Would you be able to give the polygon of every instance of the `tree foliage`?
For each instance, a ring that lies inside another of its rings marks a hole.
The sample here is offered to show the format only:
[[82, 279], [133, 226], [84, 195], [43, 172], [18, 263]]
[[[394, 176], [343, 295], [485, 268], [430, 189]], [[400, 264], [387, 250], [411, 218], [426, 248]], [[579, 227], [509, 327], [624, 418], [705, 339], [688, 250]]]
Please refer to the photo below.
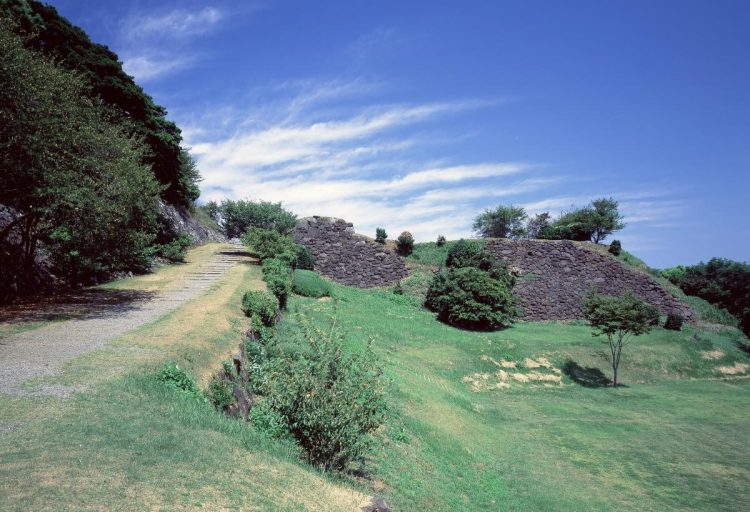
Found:
[[54, 7], [32, 0], [0, 0], [0, 15], [15, 21], [14, 29], [16, 33], [23, 36], [27, 47], [47, 56], [66, 69], [75, 71], [87, 86], [80, 91], [93, 102], [109, 107], [109, 120], [116, 125], [127, 125], [128, 134], [144, 141], [148, 151], [142, 152], [141, 161], [149, 165], [159, 183], [165, 185], [163, 196], [170, 201], [188, 205], [198, 197], [199, 191], [197, 183], [200, 179], [196, 168], [186, 149], [180, 146], [182, 140], [179, 128], [166, 118], [167, 112], [163, 107], [156, 104], [123, 70], [117, 55], [105, 46], [92, 42], [86, 33], [58, 14]]
[[623, 217], [619, 211], [619, 206], [617, 201], [611, 198], [601, 198], [593, 201], [587, 206], [580, 208], [575, 208], [568, 212], [563, 213], [559, 218], [550, 223], [543, 224], [537, 231], [536, 237], [543, 239], [562, 239], [580, 241], [591, 241], [598, 243], [614, 232], [625, 228]]
[[280, 203], [262, 201], [236, 200], [238, 201], [224, 200], [218, 207], [216, 215], [219, 223], [227, 238], [236, 238], [241, 236], [251, 227], [278, 231], [280, 235], [290, 235], [296, 224], [298, 217], [289, 211], [284, 209]]
[[[144, 159], [147, 148], [126, 129], [108, 122], [106, 111], [91, 101], [86, 81], [78, 74], [59, 68], [45, 58], [25, 48], [21, 39], [12, 32], [12, 24], [0, 18], [0, 166], [1, 170], [0, 203], [13, 208], [19, 215], [0, 232], [5, 272], [12, 266], [17, 269], [31, 264], [40, 246], [49, 256], [61, 275], [71, 282], [82, 282], [112, 271], [145, 268], [149, 263], [149, 247], [155, 238], [157, 209], [156, 202], [160, 189]], [[7, 243], [14, 232], [21, 243]]]
[[526, 234], [526, 229], [524, 225], [527, 215], [524, 208], [511, 205], [500, 205], [496, 208], [486, 210], [475, 218], [473, 228], [480, 236], [487, 238], [520, 238]]
[[651, 305], [635, 297], [631, 292], [621, 296], [606, 296], [593, 293], [588, 296], [583, 304], [584, 313], [593, 329], [593, 336], [606, 336], [610, 350], [613, 373], [613, 385], [618, 386], [618, 374], [623, 348], [632, 337], [644, 334], [652, 329], [654, 316], [658, 319], [658, 311]]
[[700, 297], [709, 302], [725, 309], [739, 320], [741, 327], [746, 335], [750, 336], [750, 264], [722, 258], [713, 258], [706, 263], [690, 266], [678, 266], [662, 271], [663, 275], [673, 283], [681, 288], [686, 294]]

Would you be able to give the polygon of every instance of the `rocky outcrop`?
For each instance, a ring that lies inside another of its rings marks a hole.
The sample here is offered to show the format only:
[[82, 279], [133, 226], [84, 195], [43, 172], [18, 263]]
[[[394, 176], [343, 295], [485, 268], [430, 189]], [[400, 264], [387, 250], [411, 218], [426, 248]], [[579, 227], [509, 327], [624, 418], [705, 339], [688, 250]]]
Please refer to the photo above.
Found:
[[191, 235], [198, 243], [215, 242], [226, 242], [226, 238], [221, 234], [197, 222], [190, 213], [184, 206], [172, 204], [159, 200], [158, 206], [159, 212], [160, 222], [166, 227], [166, 231], [173, 235]]
[[351, 223], [338, 219], [315, 216], [299, 220], [294, 232], [294, 240], [309, 249], [315, 260], [315, 270], [338, 283], [363, 288], [392, 285], [409, 274], [408, 269], [402, 259], [390, 249], [363, 235], [355, 234]]
[[672, 295], [647, 274], [627, 266], [612, 257], [598, 252], [587, 243], [564, 241], [491, 239], [486, 241], [485, 248], [507, 264], [518, 276], [514, 291], [520, 300], [524, 318], [528, 320], [571, 320], [584, 318], [581, 302], [593, 287], [604, 295], [621, 295], [629, 291], [653, 305], [663, 314], [678, 312], [689, 321], [693, 316], [691, 308]]

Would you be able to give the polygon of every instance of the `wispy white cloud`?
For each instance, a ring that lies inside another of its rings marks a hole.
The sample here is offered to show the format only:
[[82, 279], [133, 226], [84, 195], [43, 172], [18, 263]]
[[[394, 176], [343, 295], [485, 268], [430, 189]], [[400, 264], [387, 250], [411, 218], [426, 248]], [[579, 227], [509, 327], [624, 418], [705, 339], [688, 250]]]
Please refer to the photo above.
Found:
[[208, 6], [193, 11], [185, 9], [160, 10], [135, 13], [121, 22], [119, 33], [119, 52], [123, 57], [123, 65], [126, 71], [138, 80], [143, 82], [156, 79], [196, 65], [199, 60], [199, 53], [190, 47], [191, 41], [197, 37], [203, 36], [218, 29], [222, 21], [227, 18], [227, 13], [215, 7]]
[[132, 40], [141, 40], [148, 38], [165, 39], [186, 38], [207, 33], [213, 30], [221, 20], [225, 17], [225, 13], [214, 7], [206, 7], [197, 11], [191, 11], [180, 9], [159, 13], [141, 13], [126, 19], [123, 25], [123, 35]]

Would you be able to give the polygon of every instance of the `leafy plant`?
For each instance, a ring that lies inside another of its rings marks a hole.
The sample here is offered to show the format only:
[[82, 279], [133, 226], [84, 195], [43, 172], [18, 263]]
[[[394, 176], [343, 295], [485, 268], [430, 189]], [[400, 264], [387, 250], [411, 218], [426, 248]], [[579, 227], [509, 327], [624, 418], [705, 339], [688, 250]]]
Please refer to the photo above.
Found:
[[167, 260], [174, 262], [184, 262], [186, 257], [186, 251], [191, 245], [195, 243], [195, 239], [191, 235], [183, 234], [166, 244], [162, 244], [155, 246], [155, 254]]
[[317, 298], [331, 295], [332, 289], [330, 283], [321, 278], [317, 273], [309, 270], [295, 269], [293, 276], [293, 289], [294, 293], [304, 296]]
[[242, 243], [250, 248], [250, 250], [262, 260], [276, 257], [286, 252], [290, 253], [291, 260], [296, 264], [297, 256], [297, 246], [290, 236], [284, 235], [273, 229], [250, 227], [241, 237]]
[[441, 235], [438, 235], [436, 243], [437, 247], [441, 247], [445, 245], [446, 244], [446, 240], [445, 236]]
[[262, 272], [269, 291], [275, 295], [278, 300], [279, 306], [283, 310], [286, 306], [288, 295], [292, 292], [293, 284], [293, 279], [292, 268], [282, 260], [275, 258], [271, 258], [263, 261]]
[[242, 298], [242, 309], [246, 316], [256, 318], [265, 326], [271, 326], [275, 324], [279, 310], [279, 300], [274, 294], [268, 291], [254, 291], [247, 291]]
[[196, 398], [200, 398], [201, 394], [193, 378], [186, 372], [173, 362], [167, 362], [162, 367], [157, 374], [157, 380], [163, 383], [168, 387], [177, 391], [187, 394]]
[[511, 325], [518, 313], [515, 299], [508, 284], [512, 278], [497, 279], [489, 272], [472, 267], [451, 269], [437, 274], [430, 285], [425, 302], [427, 308], [437, 313], [438, 319], [453, 326], [475, 330], [488, 330], [502, 328]]
[[481, 237], [512, 238], [519, 238], [525, 235], [526, 231], [523, 223], [526, 219], [527, 215], [524, 208], [511, 205], [500, 205], [496, 208], [486, 210], [475, 218], [473, 228]]
[[386, 406], [383, 394], [382, 370], [369, 346], [354, 354], [347, 353], [343, 335], [334, 328], [325, 331], [312, 325], [302, 315], [297, 315], [297, 328], [287, 333], [298, 350], [275, 359], [273, 377], [265, 397], [270, 407], [283, 415], [291, 433], [306, 453], [310, 463], [325, 470], [344, 469], [351, 461], [362, 459], [369, 449], [371, 435], [385, 419]]
[[618, 240], [613, 240], [610, 244], [609, 249], [608, 247], [608, 252], [614, 255], [615, 256], [619, 256], [622, 252], [622, 246], [620, 241]]
[[296, 244], [297, 255], [296, 262], [296, 268], [304, 270], [314, 270], [314, 259], [311, 253], [308, 248], [300, 244]]
[[384, 228], [378, 227], [376, 231], [375, 241], [382, 244], [385, 244], [387, 239], [387, 234]]
[[658, 311], [653, 306], [637, 298], [630, 292], [622, 296], [604, 296], [592, 292], [585, 300], [583, 304], [584, 312], [590, 324], [594, 329], [592, 336], [606, 336], [610, 350], [613, 373], [613, 386], [618, 386], [618, 373], [623, 349], [631, 337], [645, 334], [652, 329], [654, 317], [658, 318]]
[[218, 208], [219, 223], [228, 238], [240, 237], [251, 228], [256, 228], [275, 231], [281, 235], [290, 235], [295, 226], [297, 221], [296, 215], [284, 209], [280, 203], [276, 203], [261, 201], [257, 202], [240, 200], [238, 201], [224, 200]]
[[225, 410], [233, 403], [235, 399], [233, 391], [234, 389], [232, 382], [223, 379], [215, 375], [210, 379], [206, 394], [208, 400], [218, 409]]
[[672, 330], [681, 331], [684, 320], [682, 316], [678, 313], [669, 313], [665, 322], [664, 327], [665, 329]]
[[253, 406], [250, 412], [250, 422], [255, 429], [271, 439], [281, 439], [290, 437], [289, 427], [283, 415], [271, 407], [267, 400], [258, 400]]
[[414, 244], [414, 239], [410, 232], [404, 231], [398, 237], [396, 242], [398, 253], [406, 257], [412, 253]]

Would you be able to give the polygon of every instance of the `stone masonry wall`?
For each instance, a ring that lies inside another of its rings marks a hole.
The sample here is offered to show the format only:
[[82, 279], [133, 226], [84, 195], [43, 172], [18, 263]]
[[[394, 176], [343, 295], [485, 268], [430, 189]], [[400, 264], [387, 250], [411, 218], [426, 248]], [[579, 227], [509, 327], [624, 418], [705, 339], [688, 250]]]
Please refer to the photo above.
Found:
[[392, 285], [409, 274], [405, 264], [402, 259], [390, 249], [365, 236], [354, 233], [353, 225], [343, 220], [315, 216], [299, 220], [294, 232], [294, 240], [309, 249], [315, 260], [315, 270], [338, 283], [362, 288]]
[[567, 241], [487, 239], [485, 247], [501, 260], [505, 261], [511, 269], [520, 273], [513, 291], [519, 297], [524, 313], [524, 318], [530, 320], [570, 320], [583, 318], [581, 302], [593, 286], [601, 293], [607, 295], [621, 295], [630, 290], [637, 296], [657, 307], [662, 314], [679, 312], [689, 321], [693, 316], [691, 308], [672, 295], [645, 273], [628, 267], [613, 258], [586, 247], [586, 243], [578, 243]]

